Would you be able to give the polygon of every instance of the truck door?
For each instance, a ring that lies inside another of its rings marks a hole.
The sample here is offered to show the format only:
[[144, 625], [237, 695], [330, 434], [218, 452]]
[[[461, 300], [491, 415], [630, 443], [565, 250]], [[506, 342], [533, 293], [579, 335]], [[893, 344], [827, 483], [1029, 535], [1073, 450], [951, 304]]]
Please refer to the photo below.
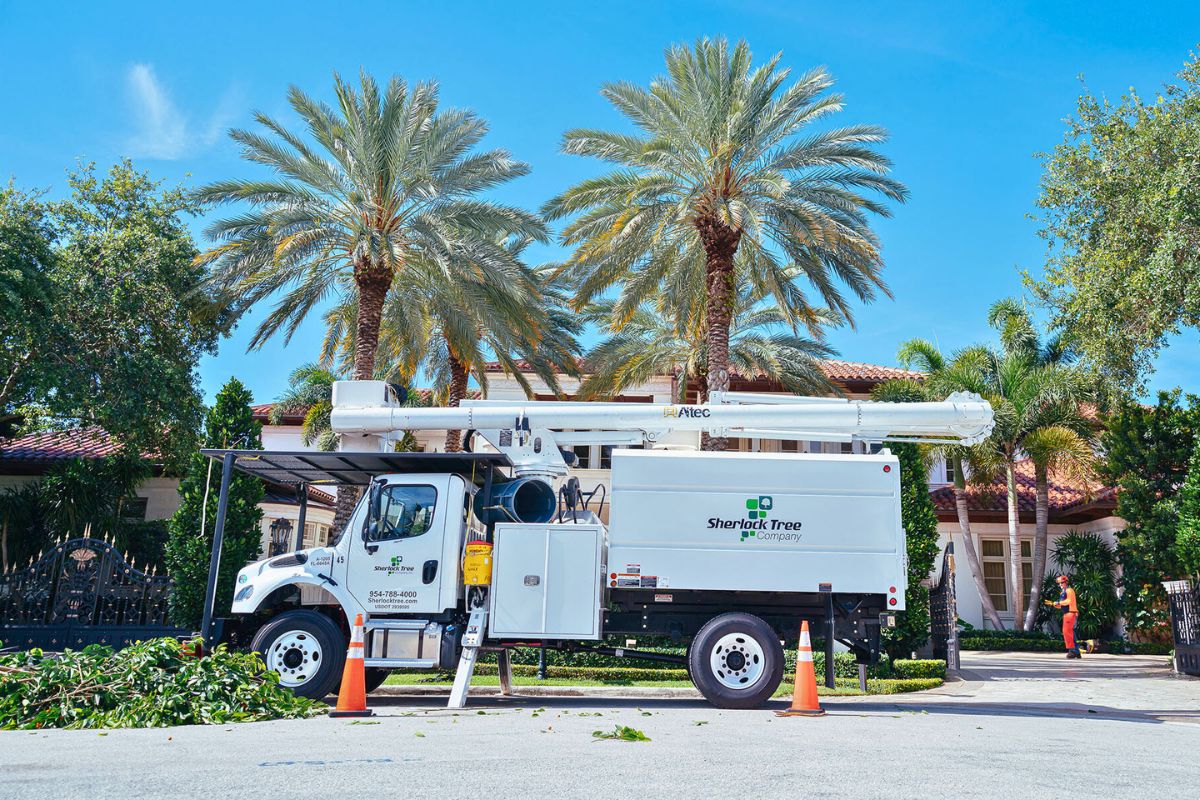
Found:
[[443, 579], [456, 580], [457, 564], [445, 564], [447, 554], [456, 550], [446, 547], [446, 538], [460, 532], [462, 515], [462, 496], [450, 497], [450, 483], [440, 476], [412, 476], [412, 482], [393, 483], [380, 487], [374, 514], [368, 501], [366, 523], [358, 533], [360, 541], [349, 548], [347, 577], [348, 589], [368, 613], [437, 613], [445, 609], [441, 591]]

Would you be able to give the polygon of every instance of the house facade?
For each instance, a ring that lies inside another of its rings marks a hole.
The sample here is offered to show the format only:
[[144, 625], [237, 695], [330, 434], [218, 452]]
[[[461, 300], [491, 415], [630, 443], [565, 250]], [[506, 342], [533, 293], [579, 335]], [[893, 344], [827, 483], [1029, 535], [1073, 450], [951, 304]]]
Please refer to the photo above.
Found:
[[[38, 481], [56, 465], [71, 459], [98, 459], [117, 454], [119, 445], [100, 428], [37, 433], [0, 441], [0, 492]], [[335, 495], [310, 486], [305, 504], [287, 487], [265, 484], [264, 499], [259, 505], [263, 512], [261, 527], [261, 551], [264, 555], [292, 551], [301, 521], [301, 506], [304, 506], [304, 548], [328, 543], [333, 520]], [[172, 516], [180, 505], [179, 489], [180, 479], [155, 469], [152, 475], [138, 486], [133, 497], [124, 499], [121, 517], [132, 522], [164, 520]], [[267, 449], [313, 449], [302, 446], [298, 421], [288, 420], [281, 426], [268, 425], [267, 413], [256, 409], [255, 417], [264, 423], [263, 442]]]

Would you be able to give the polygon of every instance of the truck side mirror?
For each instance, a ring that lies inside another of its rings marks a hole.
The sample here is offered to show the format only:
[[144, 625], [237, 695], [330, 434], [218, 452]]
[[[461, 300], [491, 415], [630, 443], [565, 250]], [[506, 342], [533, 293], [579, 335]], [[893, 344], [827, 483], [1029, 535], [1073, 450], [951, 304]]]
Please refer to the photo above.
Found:
[[374, 552], [379, 548], [374, 542], [378, 541], [379, 525], [381, 514], [382, 496], [384, 485], [384, 481], [373, 481], [370, 486], [367, 504], [367, 513], [361, 533], [361, 537], [369, 554]]

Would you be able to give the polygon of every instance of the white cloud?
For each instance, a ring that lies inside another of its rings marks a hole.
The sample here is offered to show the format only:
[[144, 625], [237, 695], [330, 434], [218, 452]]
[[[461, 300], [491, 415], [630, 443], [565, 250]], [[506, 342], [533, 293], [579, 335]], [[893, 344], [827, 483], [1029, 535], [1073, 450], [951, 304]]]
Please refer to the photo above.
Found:
[[215, 112], [211, 114], [206, 122], [198, 126], [178, 109], [150, 64], [135, 64], [128, 70], [126, 82], [138, 130], [126, 143], [131, 156], [172, 160], [180, 158], [212, 144], [218, 139], [232, 114], [232, 94], [228, 91]]

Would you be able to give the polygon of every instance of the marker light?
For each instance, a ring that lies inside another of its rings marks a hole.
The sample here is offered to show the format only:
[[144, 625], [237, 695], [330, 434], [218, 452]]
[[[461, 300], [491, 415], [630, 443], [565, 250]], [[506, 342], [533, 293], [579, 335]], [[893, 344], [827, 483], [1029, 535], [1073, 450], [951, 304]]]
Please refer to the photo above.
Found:
[[882, 470], [886, 473], [890, 473], [891, 469], [890, 465], [884, 465]]
[[897, 605], [897, 599], [893, 597], [889, 599], [889, 605], [893, 606]]

